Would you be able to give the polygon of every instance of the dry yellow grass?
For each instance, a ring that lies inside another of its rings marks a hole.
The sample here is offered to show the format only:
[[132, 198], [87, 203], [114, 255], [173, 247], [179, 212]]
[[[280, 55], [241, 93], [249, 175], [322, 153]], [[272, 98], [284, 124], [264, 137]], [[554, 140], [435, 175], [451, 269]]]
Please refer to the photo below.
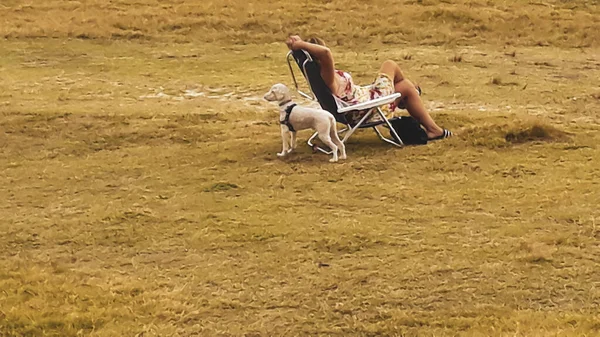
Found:
[[[600, 208], [600, 149], [600, 89], [599, 10], [597, 1], [358, 1], [252, 2], [230, 1], [62, 1], [26, 2], [8, 0], [0, 8], [0, 146], [0, 336], [600, 336]], [[275, 108], [257, 99], [273, 82], [289, 83], [281, 39], [289, 32], [318, 33], [331, 43], [338, 62], [361, 82], [369, 81], [380, 61], [393, 57], [424, 89], [424, 99], [438, 123], [458, 133], [453, 139], [397, 150], [382, 143], [370, 132], [361, 132], [348, 145], [349, 161], [334, 165], [304, 146], [284, 161], [275, 157], [280, 145]], [[390, 24], [392, 18], [404, 23], [400, 28]]]
[[413, 43], [432, 45], [492, 43], [499, 45], [552, 45], [570, 47], [598, 47], [600, 40], [598, 33], [600, 27], [598, 1], [504, 1], [428, 0], [389, 0], [353, 1], [337, 0], [288, 2], [269, 0], [245, 2], [237, 0], [209, 1], [158, 0], [116, 1], [91, 0], [77, 1], [49, 0], [41, 2], [27, 2], [20, 0], [5, 0], [0, 6], [0, 13], [4, 19], [0, 35], [9, 38], [32, 37], [75, 37], [85, 39], [107, 38], [153, 40], [175, 40], [181, 42], [214, 42], [243, 44], [272, 42], [276, 36], [279, 41], [290, 33], [312, 34], [317, 32], [331, 42], [343, 45], [353, 45], [373, 42], [394, 45]]

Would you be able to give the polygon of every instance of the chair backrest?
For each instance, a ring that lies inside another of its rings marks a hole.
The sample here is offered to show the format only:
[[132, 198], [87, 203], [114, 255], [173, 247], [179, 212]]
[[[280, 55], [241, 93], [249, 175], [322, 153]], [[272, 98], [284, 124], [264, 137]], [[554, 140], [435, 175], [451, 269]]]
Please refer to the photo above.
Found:
[[339, 123], [348, 124], [344, 114], [338, 114], [338, 107], [336, 101], [329, 88], [323, 79], [320, 74], [320, 65], [311, 57], [309, 53], [304, 50], [297, 50], [292, 52], [293, 57], [308, 83], [313, 94], [323, 109], [330, 112]]

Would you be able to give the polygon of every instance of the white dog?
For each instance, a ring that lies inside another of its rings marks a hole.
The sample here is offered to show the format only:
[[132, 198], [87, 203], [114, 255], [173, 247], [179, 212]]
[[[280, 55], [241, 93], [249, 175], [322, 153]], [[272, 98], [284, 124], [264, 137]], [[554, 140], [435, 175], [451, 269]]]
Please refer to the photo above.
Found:
[[318, 136], [321, 141], [332, 150], [333, 156], [330, 162], [338, 162], [338, 149], [340, 153], [339, 159], [346, 159], [346, 153], [344, 144], [340, 141], [337, 132], [335, 119], [332, 114], [324, 110], [300, 106], [293, 104], [289, 90], [285, 85], [279, 83], [274, 85], [264, 96], [264, 100], [278, 102], [280, 107], [280, 115], [281, 133], [283, 145], [282, 152], [276, 155], [282, 157], [291, 152], [296, 148], [296, 131], [312, 128], [318, 132]]

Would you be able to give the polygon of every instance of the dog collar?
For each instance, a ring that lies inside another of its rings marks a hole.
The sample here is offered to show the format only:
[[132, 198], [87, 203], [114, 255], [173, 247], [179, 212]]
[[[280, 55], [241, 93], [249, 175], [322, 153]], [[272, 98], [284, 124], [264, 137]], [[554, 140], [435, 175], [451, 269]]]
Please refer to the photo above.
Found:
[[281, 107], [292, 102], [292, 100], [287, 100], [289, 101], [281, 102], [279, 104], [280, 108]]

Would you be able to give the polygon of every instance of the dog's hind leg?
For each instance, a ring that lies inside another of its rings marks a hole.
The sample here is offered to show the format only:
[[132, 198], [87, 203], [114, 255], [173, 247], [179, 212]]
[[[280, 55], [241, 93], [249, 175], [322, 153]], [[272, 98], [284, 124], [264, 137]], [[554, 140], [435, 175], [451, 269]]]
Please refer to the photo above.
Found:
[[343, 160], [347, 158], [346, 151], [344, 143], [340, 140], [337, 132], [337, 128], [335, 119], [332, 116], [330, 119], [331, 123], [330, 134], [330, 138], [332, 139], [333, 143], [335, 143], [338, 148], [340, 152], [340, 156], [339, 158]]
[[330, 123], [329, 125], [322, 127], [317, 130], [319, 139], [327, 146], [332, 150], [333, 156], [330, 160], [330, 162], [337, 162], [338, 160], [338, 149], [337, 145], [333, 142], [332, 141], [330, 134], [331, 134], [331, 124]]

